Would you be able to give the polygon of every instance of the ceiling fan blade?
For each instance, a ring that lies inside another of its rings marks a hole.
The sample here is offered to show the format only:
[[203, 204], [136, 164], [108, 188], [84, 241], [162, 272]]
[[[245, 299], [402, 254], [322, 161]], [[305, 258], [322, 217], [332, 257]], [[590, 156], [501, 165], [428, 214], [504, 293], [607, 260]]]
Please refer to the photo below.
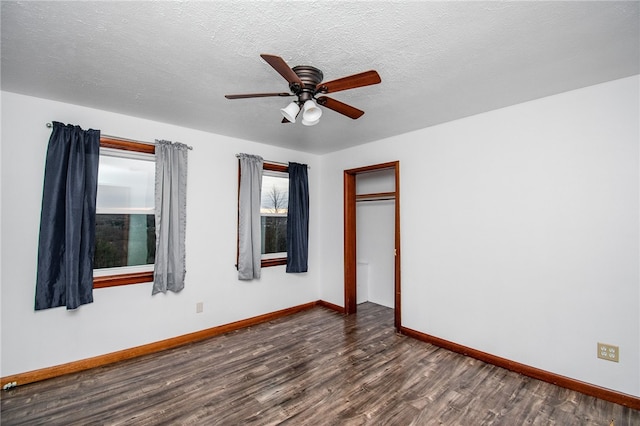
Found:
[[298, 76], [287, 64], [282, 58], [278, 56], [265, 54], [259, 55], [270, 65], [291, 84], [296, 84], [302, 87], [303, 83]]
[[364, 72], [360, 73], [327, 82], [319, 83], [316, 87], [316, 91], [322, 93], [329, 93], [371, 85], [380, 83], [381, 79], [378, 73], [374, 70]]
[[349, 105], [331, 98], [324, 96], [317, 98], [318, 105], [319, 104], [335, 111], [353, 119], [361, 117], [365, 112]]
[[280, 93], [269, 93], [247, 94], [241, 94], [229, 95], [225, 95], [225, 98], [230, 99], [243, 99], [247, 98], [270, 97], [277, 97], [275, 96], [282, 97], [293, 96], [293, 94], [284, 92]]
[[281, 122], [282, 124], [291, 123], [287, 118], [283, 118]]

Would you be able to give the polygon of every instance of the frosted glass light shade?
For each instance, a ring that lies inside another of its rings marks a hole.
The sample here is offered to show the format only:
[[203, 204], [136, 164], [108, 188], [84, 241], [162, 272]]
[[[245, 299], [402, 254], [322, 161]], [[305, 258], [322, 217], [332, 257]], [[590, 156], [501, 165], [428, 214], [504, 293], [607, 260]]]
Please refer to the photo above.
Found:
[[303, 110], [303, 120], [309, 122], [314, 122], [315, 125], [317, 122], [320, 118], [322, 114], [322, 111], [316, 104], [313, 100], [308, 100], [304, 103]]
[[319, 117], [317, 120], [313, 121], [309, 121], [304, 118], [304, 115], [301, 123], [306, 126], [311, 126], [315, 125], [319, 123]]
[[299, 105], [295, 102], [291, 102], [288, 106], [280, 110], [280, 111], [284, 117], [285, 118], [291, 123], [295, 123], [296, 117], [300, 109]]

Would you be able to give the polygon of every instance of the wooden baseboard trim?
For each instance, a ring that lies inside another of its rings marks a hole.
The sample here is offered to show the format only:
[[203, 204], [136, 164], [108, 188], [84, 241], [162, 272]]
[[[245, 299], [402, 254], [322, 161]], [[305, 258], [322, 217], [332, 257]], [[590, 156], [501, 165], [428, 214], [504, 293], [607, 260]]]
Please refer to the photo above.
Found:
[[315, 303], [317, 303], [317, 305], [337, 312], [343, 314], [345, 313], [345, 309], [342, 307], [323, 300], [319, 300]]
[[219, 335], [273, 320], [313, 308], [320, 305], [319, 300], [266, 314], [195, 332], [156, 342], [98, 356], [64, 364], [12, 375], [0, 378], [0, 383], [4, 386], [8, 384], [22, 385], [82, 371], [153, 353], [199, 341]]
[[532, 378], [540, 380], [604, 400], [628, 407], [633, 409], [640, 410], [640, 398], [630, 395], [576, 380], [540, 369], [516, 362], [471, 348], [433, 336], [404, 327], [400, 327], [400, 333], [405, 335], [434, 345], [445, 349], [465, 355], [518, 373]]

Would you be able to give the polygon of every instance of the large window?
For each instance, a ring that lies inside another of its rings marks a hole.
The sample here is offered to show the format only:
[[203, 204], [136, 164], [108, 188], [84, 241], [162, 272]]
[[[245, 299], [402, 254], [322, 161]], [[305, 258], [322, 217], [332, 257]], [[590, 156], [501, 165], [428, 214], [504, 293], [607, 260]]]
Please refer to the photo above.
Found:
[[152, 281], [155, 252], [155, 206], [154, 202], [155, 166], [154, 145], [102, 138], [101, 142], [96, 213], [96, 242], [94, 260], [94, 288]]

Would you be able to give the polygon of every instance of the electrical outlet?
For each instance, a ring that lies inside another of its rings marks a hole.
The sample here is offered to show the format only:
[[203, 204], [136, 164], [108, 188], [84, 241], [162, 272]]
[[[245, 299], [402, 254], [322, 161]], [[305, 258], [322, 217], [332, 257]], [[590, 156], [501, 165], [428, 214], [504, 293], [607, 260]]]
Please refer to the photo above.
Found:
[[202, 313], [203, 311], [203, 302], [197, 302], [196, 305], [196, 313]]
[[597, 344], [598, 349], [597, 356], [598, 358], [607, 360], [615, 362], [619, 362], [619, 347], [617, 346], [601, 343]]

